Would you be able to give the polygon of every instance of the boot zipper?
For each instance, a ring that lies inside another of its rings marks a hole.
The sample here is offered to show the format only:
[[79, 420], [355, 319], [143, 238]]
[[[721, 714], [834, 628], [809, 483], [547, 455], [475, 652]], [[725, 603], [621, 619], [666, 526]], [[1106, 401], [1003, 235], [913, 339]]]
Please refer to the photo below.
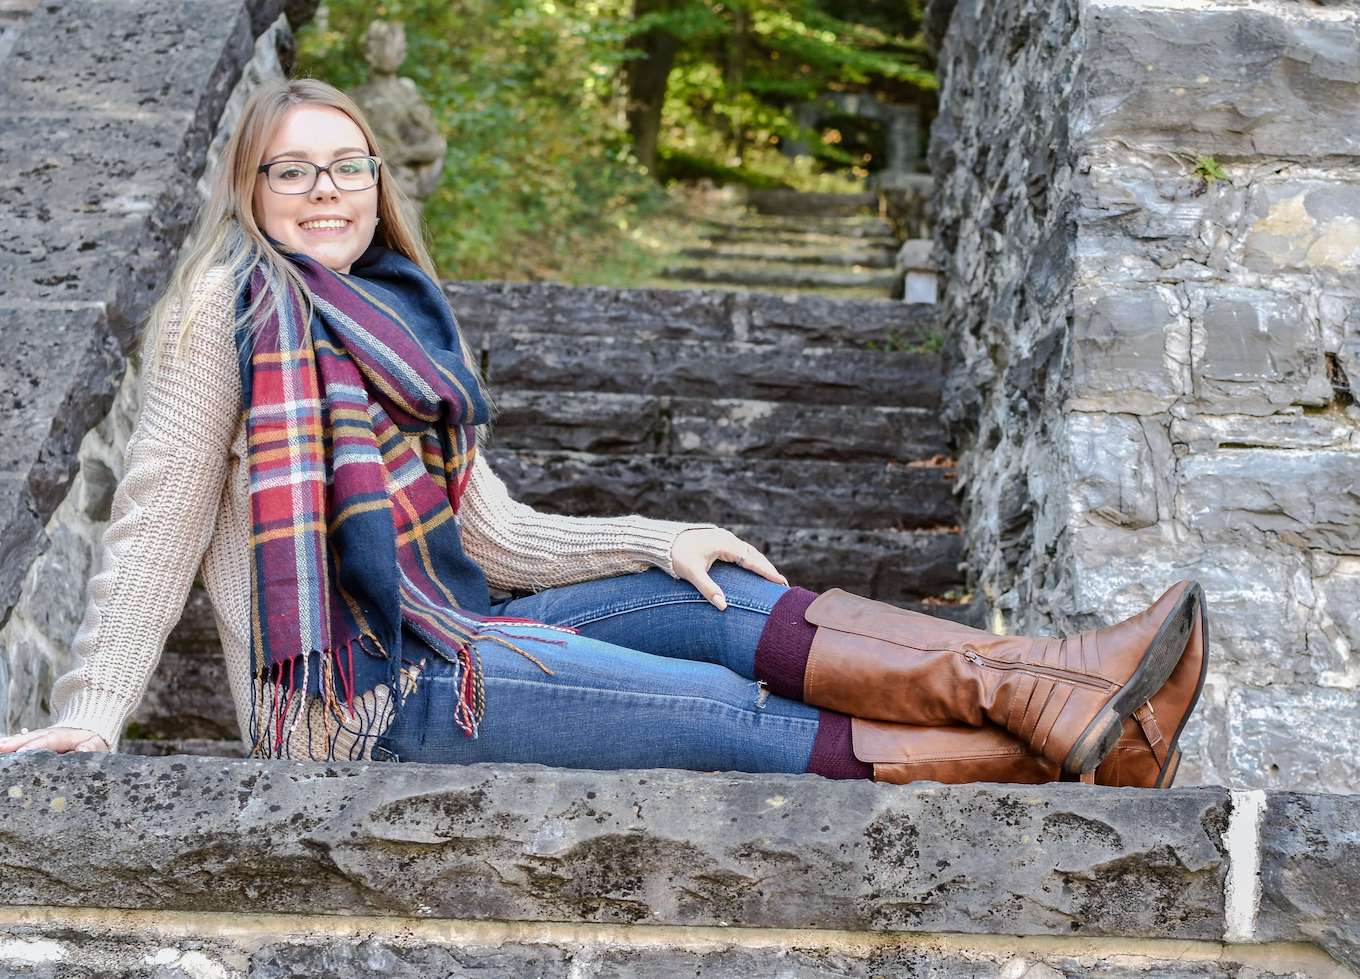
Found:
[[1111, 689], [1114, 685], [1108, 682], [1090, 679], [1060, 669], [1030, 664], [1020, 664], [997, 660], [983, 656], [970, 646], [965, 646], [961, 653], [969, 662], [977, 666], [988, 666], [996, 669], [1019, 670], [1048, 676], [1068, 682], [1104, 690]]

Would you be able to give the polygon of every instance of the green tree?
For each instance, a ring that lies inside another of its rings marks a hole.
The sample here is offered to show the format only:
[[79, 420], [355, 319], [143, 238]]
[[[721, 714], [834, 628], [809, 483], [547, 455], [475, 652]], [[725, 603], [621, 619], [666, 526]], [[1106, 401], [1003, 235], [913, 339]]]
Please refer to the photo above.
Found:
[[936, 88], [933, 61], [921, 31], [922, 9], [917, 0], [635, 0], [631, 45], [635, 56], [628, 69], [630, 135], [637, 160], [660, 175], [653, 163], [664, 154], [665, 130], [684, 135], [682, 150], [741, 168], [751, 148], [767, 148], [788, 139], [809, 143], [815, 155], [834, 167], [857, 163], [850, 155], [798, 125], [790, 109], [827, 92], [872, 89], [898, 101], [915, 101], [928, 111]]

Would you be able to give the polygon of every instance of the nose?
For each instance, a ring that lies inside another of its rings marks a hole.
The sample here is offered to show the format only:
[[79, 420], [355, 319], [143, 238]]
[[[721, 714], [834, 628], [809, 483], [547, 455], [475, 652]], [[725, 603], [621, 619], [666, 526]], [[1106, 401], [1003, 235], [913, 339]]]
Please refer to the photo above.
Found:
[[[312, 196], [329, 196], [334, 198], [338, 198], [340, 193], [333, 181], [329, 172], [318, 173], [316, 182], [312, 190]], [[323, 180], [327, 182], [329, 186], [329, 190], [323, 190], [322, 185]]]

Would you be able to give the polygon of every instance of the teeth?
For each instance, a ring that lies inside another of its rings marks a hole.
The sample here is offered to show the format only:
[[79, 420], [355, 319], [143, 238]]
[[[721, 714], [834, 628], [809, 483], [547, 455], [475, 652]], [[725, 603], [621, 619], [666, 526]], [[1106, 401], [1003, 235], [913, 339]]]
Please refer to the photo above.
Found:
[[319, 228], [344, 228], [349, 222], [341, 220], [327, 219], [326, 220], [312, 221], [302, 223], [301, 226], [306, 229]]

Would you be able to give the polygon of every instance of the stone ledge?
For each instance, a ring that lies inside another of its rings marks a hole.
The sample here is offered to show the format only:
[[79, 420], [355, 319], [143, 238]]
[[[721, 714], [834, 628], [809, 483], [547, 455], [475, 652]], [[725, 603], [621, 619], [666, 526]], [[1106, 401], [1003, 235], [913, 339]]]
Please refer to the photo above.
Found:
[[[1080, 786], [890, 786], [793, 775], [703, 774], [672, 770], [594, 772], [521, 765], [381, 765], [37, 752], [0, 758], [0, 860], [3, 904], [252, 913], [311, 911], [439, 919], [765, 928], [1222, 940], [1230, 930], [1223, 891], [1234, 860], [1251, 880], [1261, 866], [1270, 940], [1316, 943], [1352, 966], [1358, 964], [1354, 897], [1360, 884], [1356, 797], [1258, 794], [1259, 831], [1229, 835], [1228, 825], [1241, 794], [1210, 787], [1157, 792]], [[1237, 940], [1256, 941], [1253, 905], [1232, 929]], [[1311, 859], [1329, 867], [1324, 887], [1302, 880]]]
[[883, 979], [927, 976], [931, 979], [1060, 979], [1097, 976], [1107, 979], [1354, 979], [1355, 975], [1314, 947], [1292, 943], [1237, 945], [1179, 940], [889, 934], [803, 929], [710, 928], [461, 921], [305, 914], [265, 915], [26, 908], [18, 912], [0, 909], [0, 968], [6, 975], [68, 979], [251, 979], [381, 977], [472, 979], [489, 975], [549, 979], [665, 979], [687, 975], [716, 979]]

